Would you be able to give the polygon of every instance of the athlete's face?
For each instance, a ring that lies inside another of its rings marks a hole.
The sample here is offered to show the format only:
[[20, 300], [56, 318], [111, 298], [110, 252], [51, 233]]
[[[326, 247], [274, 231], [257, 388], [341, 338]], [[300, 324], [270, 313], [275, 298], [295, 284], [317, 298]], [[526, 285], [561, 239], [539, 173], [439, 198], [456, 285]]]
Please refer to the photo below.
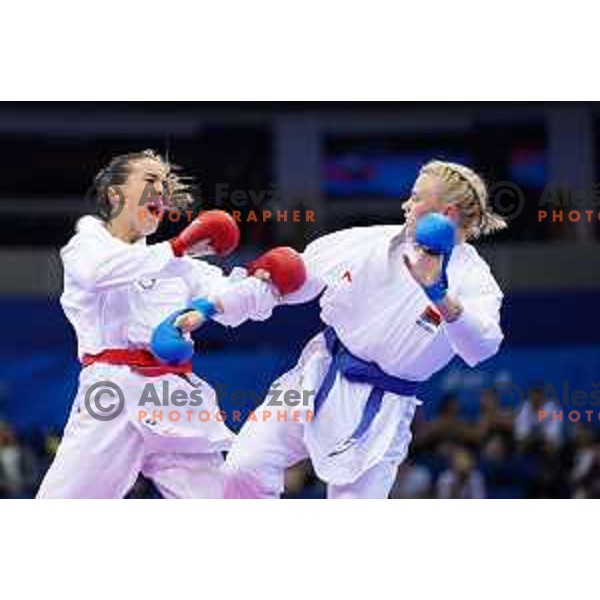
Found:
[[433, 212], [443, 213], [452, 218], [458, 218], [458, 210], [453, 204], [449, 204], [444, 201], [444, 183], [431, 175], [423, 174], [418, 177], [414, 185], [410, 198], [402, 205], [405, 215], [406, 222], [409, 232], [413, 232], [417, 220], [424, 215]]
[[117, 217], [127, 222], [128, 229], [137, 237], [146, 236], [155, 232], [159, 224], [163, 208], [164, 181], [167, 174], [165, 167], [158, 161], [151, 158], [145, 158], [131, 163], [128, 177], [125, 183], [121, 184], [112, 196], [112, 204], [121, 203], [122, 207]]

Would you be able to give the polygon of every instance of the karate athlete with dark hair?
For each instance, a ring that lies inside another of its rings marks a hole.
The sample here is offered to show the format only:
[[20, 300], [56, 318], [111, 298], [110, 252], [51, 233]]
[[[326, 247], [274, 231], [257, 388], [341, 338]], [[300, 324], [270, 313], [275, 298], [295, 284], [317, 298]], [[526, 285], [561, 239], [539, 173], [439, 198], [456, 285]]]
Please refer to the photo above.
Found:
[[[60, 302], [77, 335], [78, 353], [82, 366], [77, 394], [56, 456], [38, 492], [38, 498], [123, 498], [141, 473], [153, 480], [164, 497], [172, 498], [211, 498], [223, 496], [222, 451], [230, 447], [234, 436], [220, 419], [213, 417], [219, 411], [214, 391], [191, 373], [191, 343], [183, 325], [190, 309], [199, 310], [225, 325], [235, 326], [247, 319], [263, 320], [269, 317], [279, 295], [273, 284], [263, 281], [272, 275], [266, 270], [256, 272], [257, 277], [225, 277], [220, 269], [190, 257], [213, 253], [223, 256], [233, 251], [239, 242], [239, 231], [233, 217], [222, 211], [203, 212], [174, 239], [148, 247], [144, 238], [156, 230], [166, 202], [179, 206], [188, 201], [183, 184], [163, 159], [150, 151], [116, 157], [96, 178], [100, 206], [99, 217], [82, 217], [74, 236], [61, 252], [64, 269], [64, 289]], [[161, 397], [164, 384], [171, 394], [181, 390], [188, 399], [193, 391], [201, 391], [201, 406], [160, 407], [165, 415], [179, 410], [180, 419], [140, 419], [140, 402], [150, 383]], [[177, 364], [165, 365], [150, 350], [154, 329], [176, 309], [182, 309], [169, 321], [181, 339]], [[211, 418], [203, 423], [196, 414], [201, 410], [209, 411]]]
[[405, 226], [375, 226], [345, 230], [325, 236], [308, 245], [302, 256], [309, 276], [303, 288], [283, 300], [288, 303], [308, 301], [320, 295], [321, 316], [326, 328], [306, 345], [296, 366], [273, 383], [282, 391], [294, 390], [313, 399], [303, 408], [305, 419], [299, 422], [261, 418], [261, 411], [272, 410], [267, 401], [256, 411], [257, 419], [244, 425], [226, 460], [226, 497], [276, 498], [284, 491], [284, 469], [309, 457], [318, 476], [327, 484], [329, 498], [387, 498], [400, 463], [406, 458], [411, 437], [410, 426], [417, 406], [419, 385], [447, 365], [456, 354], [472, 367], [496, 353], [503, 337], [500, 325], [501, 292], [486, 263], [466, 240], [506, 227], [503, 221], [489, 209], [485, 184], [473, 170], [457, 164], [434, 161], [422, 167], [409, 200], [403, 206], [407, 217]]

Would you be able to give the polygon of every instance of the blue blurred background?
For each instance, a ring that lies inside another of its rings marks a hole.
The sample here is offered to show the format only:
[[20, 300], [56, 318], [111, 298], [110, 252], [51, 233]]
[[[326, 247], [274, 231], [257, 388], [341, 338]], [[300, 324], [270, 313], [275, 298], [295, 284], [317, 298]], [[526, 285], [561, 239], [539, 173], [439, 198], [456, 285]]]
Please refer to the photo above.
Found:
[[[591, 391], [600, 378], [600, 327], [595, 311], [600, 302], [599, 218], [592, 200], [569, 207], [593, 212], [591, 220], [538, 220], [539, 199], [552, 188], [565, 204], [576, 191], [592, 192], [599, 175], [600, 107], [594, 103], [182, 103], [118, 104], [6, 103], [0, 107], [0, 315], [0, 496], [31, 497], [54, 453], [75, 391], [78, 373], [74, 336], [58, 304], [62, 276], [57, 251], [71, 237], [76, 219], [93, 209], [86, 193], [97, 170], [115, 154], [154, 147], [196, 177], [204, 208], [216, 207], [258, 214], [258, 222], [243, 223], [243, 247], [230, 264], [239, 263], [273, 244], [286, 243], [301, 248], [321, 234], [348, 226], [402, 222], [400, 204], [407, 196], [421, 164], [434, 157], [466, 163], [482, 173], [491, 186], [508, 180], [522, 191], [523, 204], [507, 231], [478, 245], [506, 294], [502, 318], [506, 339], [500, 354], [473, 370], [456, 360], [427, 385], [415, 424], [412, 456], [400, 469], [392, 497], [597, 497], [600, 493], [600, 455], [598, 407], [589, 423], [564, 421], [547, 426], [511, 409], [514, 398], [484, 391], [501, 382], [511, 382], [524, 391], [525, 406], [538, 407], [549, 401], [547, 385]], [[228, 410], [235, 389], [265, 391], [271, 381], [292, 364], [304, 342], [320, 329], [317, 304], [278, 309], [270, 321], [229, 330], [213, 325], [203, 330], [195, 362], [196, 373], [216, 385], [228, 384], [219, 401]], [[288, 497], [323, 497], [323, 486], [306, 463], [288, 472]], [[262, 210], [314, 210], [314, 222], [261, 222]], [[130, 494], [134, 497], [156, 496], [150, 482], [140, 479]], [[513, 216], [506, 197], [491, 198], [499, 213]], [[165, 221], [155, 238], [164, 239], [179, 227]], [[238, 408], [247, 414], [255, 405], [250, 397]]]

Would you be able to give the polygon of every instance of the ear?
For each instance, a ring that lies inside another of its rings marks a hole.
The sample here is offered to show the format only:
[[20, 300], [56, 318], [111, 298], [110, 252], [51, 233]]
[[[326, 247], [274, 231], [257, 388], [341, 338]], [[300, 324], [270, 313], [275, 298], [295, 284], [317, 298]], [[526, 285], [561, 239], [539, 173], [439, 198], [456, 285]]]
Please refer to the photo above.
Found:
[[107, 190], [106, 196], [110, 204], [113, 208], [118, 206], [122, 204], [124, 199], [123, 191], [121, 190], [121, 186], [115, 184], [110, 186]]
[[449, 204], [444, 207], [442, 214], [453, 220], [455, 223], [459, 223], [460, 217], [460, 211], [456, 204]]

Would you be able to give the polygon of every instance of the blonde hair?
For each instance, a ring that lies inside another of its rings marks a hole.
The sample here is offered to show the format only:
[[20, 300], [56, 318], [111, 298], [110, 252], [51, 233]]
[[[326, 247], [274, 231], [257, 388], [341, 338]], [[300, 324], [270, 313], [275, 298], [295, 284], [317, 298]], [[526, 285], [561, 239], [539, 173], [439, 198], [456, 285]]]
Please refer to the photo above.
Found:
[[429, 175], [444, 183], [444, 200], [448, 203], [455, 203], [460, 211], [462, 226], [468, 239], [472, 239], [507, 228], [507, 224], [502, 217], [494, 213], [488, 203], [488, 192], [485, 184], [481, 177], [471, 169], [461, 164], [434, 160], [427, 163], [421, 168], [419, 175]]

